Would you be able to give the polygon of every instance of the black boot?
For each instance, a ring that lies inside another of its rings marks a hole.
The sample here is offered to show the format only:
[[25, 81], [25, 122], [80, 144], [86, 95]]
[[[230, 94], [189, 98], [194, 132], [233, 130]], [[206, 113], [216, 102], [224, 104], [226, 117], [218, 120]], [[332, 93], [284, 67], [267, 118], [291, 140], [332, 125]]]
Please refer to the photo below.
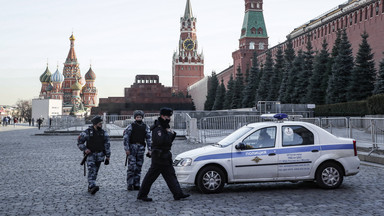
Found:
[[99, 190], [99, 186], [94, 186], [90, 188], [88, 188], [88, 192], [92, 194], [93, 195]]
[[174, 196], [174, 200], [178, 200], [189, 197], [191, 195], [189, 194], [181, 193], [180, 195]]
[[134, 186], [133, 189], [136, 190], [140, 190], [140, 186]]
[[134, 190], [134, 186], [132, 185], [128, 185], [127, 188], [128, 191], [130, 191]]
[[137, 200], [141, 200], [147, 202], [153, 201], [151, 200], [153, 199], [146, 196], [144, 197], [137, 197]]

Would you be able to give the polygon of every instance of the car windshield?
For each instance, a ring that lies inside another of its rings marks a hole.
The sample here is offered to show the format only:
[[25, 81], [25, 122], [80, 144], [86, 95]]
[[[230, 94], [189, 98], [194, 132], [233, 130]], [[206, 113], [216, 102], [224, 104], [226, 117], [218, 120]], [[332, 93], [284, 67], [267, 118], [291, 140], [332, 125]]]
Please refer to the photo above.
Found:
[[228, 136], [223, 139], [217, 143], [224, 147], [229, 145], [236, 141], [238, 139], [242, 136], [254, 128], [251, 127], [245, 126], [240, 128]]

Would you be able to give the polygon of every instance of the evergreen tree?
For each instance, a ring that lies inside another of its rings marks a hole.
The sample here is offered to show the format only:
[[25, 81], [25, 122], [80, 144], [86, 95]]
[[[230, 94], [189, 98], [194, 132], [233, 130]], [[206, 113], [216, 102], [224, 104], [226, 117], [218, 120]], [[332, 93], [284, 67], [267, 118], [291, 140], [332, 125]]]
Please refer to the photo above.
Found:
[[230, 79], [227, 84], [227, 90], [225, 96], [225, 101], [223, 106], [225, 106], [222, 108], [227, 109], [231, 109], [232, 100], [234, 92], [234, 83], [233, 76], [231, 73]]
[[220, 84], [217, 89], [216, 94], [215, 102], [214, 103], [212, 111], [213, 110], [222, 110], [223, 108], [225, 99], [226, 91], [223, 79], [222, 79]]
[[268, 96], [270, 84], [270, 78], [273, 72], [273, 61], [271, 53], [269, 49], [266, 54], [266, 58], [265, 65], [263, 69], [263, 73], [260, 80], [257, 92], [256, 101], [266, 101]]
[[267, 97], [269, 101], [274, 101], [278, 100], [280, 86], [281, 84], [282, 76], [284, 68], [284, 60], [283, 51], [281, 46], [278, 46], [276, 56], [275, 63], [273, 69], [273, 73], [270, 80], [270, 86], [269, 90], [268, 97]]
[[384, 92], [384, 58], [383, 58], [380, 63], [380, 66], [377, 79], [376, 79], [374, 92], [372, 92], [376, 95], [377, 94], [383, 94]]
[[328, 49], [328, 44], [324, 38], [322, 45], [322, 49], [318, 55], [316, 55], [314, 63], [314, 70], [313, 74], [310, 79], [309, 86], [310, 91], [309, 89], [307, 96], [307, 102], [309, 103], [320, 104], [324, 104], [325, 102], [325, 98], [327, 85], [323, 84], [327, 84], [329, 75], [328, 73], [329, 69], [328, 65], [330, 60]]
[[314, 53], [311, 41], [309, 37], [307, 37], [307, 40], [306, 51], [303, 53], [304, 61], [303, 69], [299, 75], [297, 83], [297, 94], [298, 94], [300, 98], [299, 103], [303, 104], [308, 103], [307, 99], [307, 95], [310, 90], [311, 92], [311, 89], [309, 89], [309, 82], [311, 77], [313, 73], [313, 55]]
[[249, 64], [247, 64], [247, 67], [245, 75], [244, 80], [243, 79], [244, 86], [248, 84], [248, 81], [250, 74]]
[[348, 39], [345, 29], [342, 33], [340, 43], [338, 47], [338, 54], [334, 60], [332, 68], [332, 76], [331, 76], [327, 91], [330, 97], [328, 102], [333, 103], [339, 103], [347, 101], [347, 95], [348, 87], [350, 83], [350, 79], [351, 71], [353, 70], [354, 62], [353, 58], [352, 53], [351, 45]]
[[339, 42], [336, 38], [334, 49], [332, 51], [332, 58], [333, 56], [332, 65], [332, 73], [329, 79], [327, 91], [327, 103], [339, 103], [347, 101], [347, 94], [350, 76], [352, 70], [354, 65], [353, 60], [351, 45], [348, 40], [347, 32], [343, 31], [342, 33], [338, 33], [338, 37], [340, 37]]
[[212, 75], [210, 79], [209, 80], [209, 87], [208, 92], [206, 98], [206, 100], [204, 104], [204, 110], [212, 110], [213, 105], [215, 101], [217, 86], [218, 88], [218, 80], [215, 72], [213, 71], [212, 70]]
[[298, 81], [299, 83], [299, 75], [302, 74], [303, 69], [304, 65], [304, 55], [302, 50], [298, 50], [298, 54], [293, 63], [293, 66], [290, 72], [288, 83], [288, 88], [286, 102], [296, 104], [300, 103], [300, 98], [304, 96], [300, 94], [301, 90], [300, 92]]
[[243, 95], [242, 107], [251, 107], [255, 106], [255, 97], [257, 89], [258, 81], [259, 81], [258, 77], [260, 72], [259, 73], [259, 69], [257, 57], [257, 53], [255, 52], [254, 52], [252, 61], [252, 65], [250, 73], [248, 79], [247, 83], [244, 88]]
[[231, 105], [231, 109], [237, 109], [242, 107], [243, 91], [244, 86], [243, 79], [243, 74], [242, 74], [240, 66], [239, 66], [237, 70], [237, 72], [234, 87], [233, 96]]
[[295, 60], [295, 52], [293, 48], [293, 44], [291, 38], [290, 40], [290, 36], [287, 41], [287, 45], [285, 50], [284, 53], [284, 68], [283, 72], [282, 79], [279, 91], [279, 95], [278, 100], [282, 102], [282, 103], [286, 103], [288, 102], [284, 100], [291, 97], [288, 96], [290, 95], [287, 95], [288, 86], [288, 82], [290, 73], [291, 68], [292, 69], [294, 58]]
[[367, 38], [370, 36], [365, 32], [361, 35], [362, 39], [362, 43], [359, 45], [359, 49], [356, 56], [355, 66], [352, 72], [351, 79], [349, 87], [347, 97], [348, 95], [348, 101], [353, 101], [362, 100], [367, 98], [372, 95], [374, 89], [374, 85], [376, 73], [374, 58], [373, 60], [374, 55], [370, 46], [368, 43]]

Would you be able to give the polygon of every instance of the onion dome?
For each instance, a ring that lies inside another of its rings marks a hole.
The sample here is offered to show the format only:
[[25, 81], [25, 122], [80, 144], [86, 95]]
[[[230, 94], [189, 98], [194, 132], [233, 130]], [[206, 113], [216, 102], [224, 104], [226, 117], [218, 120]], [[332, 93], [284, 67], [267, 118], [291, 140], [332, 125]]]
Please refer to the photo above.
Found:
[[81, 90], [82, 89], [82, 85], [78, 82], [76, 81], [71, 87], [72, 90]]
[[51, 83], [48, 83], [50, 84], [46, 87], [46, 91], [52, 91], [53, 87]]
[[96, 75], [93, 71], [91, 67], [90, 67], [89, 71], [85, 74], [85, 80], [95, 80], [96, 79]]
[[73, 40], [75, 40], [75, 36], [74, 38], [73, 32], [69, 39], [72, 41]]
[[53, 82], [58, 82], [60, 83], [64, 81], [64, 76], [60, 73], [58, 69], [57, 69], [55, 73], [53, 75], [52, 73], [51, 80]]
[[40, 77], [40, 82], [50, 82], [51, 80], [51, 73], [48, 68], [48, 65], [45, 71]]

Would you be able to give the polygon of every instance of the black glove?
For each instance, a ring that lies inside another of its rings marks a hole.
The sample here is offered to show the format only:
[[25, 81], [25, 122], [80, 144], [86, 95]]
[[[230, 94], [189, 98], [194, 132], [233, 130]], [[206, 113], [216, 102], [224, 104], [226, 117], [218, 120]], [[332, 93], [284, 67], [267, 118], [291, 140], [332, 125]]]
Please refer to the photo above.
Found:
[[104, 163], [105, 165], [109, 165], [109, 159], [105, 159]]
[[147, 151], [146, 157], [151, 158], [151, 154], [148, 152]]

